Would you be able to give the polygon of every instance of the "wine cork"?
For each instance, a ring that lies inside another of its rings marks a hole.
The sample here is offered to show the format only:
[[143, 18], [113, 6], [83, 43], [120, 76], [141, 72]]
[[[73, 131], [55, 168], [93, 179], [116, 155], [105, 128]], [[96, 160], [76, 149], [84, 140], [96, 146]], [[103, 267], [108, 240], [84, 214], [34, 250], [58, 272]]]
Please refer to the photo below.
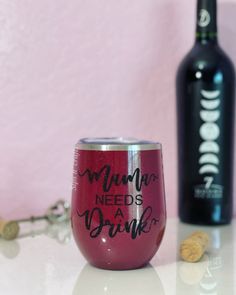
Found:
[[3, 239], [7, 240], [11, 240], [16, 238], [18, 236], [19, 230], [19, 225], [16, 221], [12, 221], [0, 220], [0, 235]]
[[207, 247], [209, 243], [209, 237], [206, 232], [200, 231], [196, 231], [183, 241], [182, 242], [180, 248], [180, 255], [182, 259], [188, 262], [195, 262], [199, 261], [205, 252]]

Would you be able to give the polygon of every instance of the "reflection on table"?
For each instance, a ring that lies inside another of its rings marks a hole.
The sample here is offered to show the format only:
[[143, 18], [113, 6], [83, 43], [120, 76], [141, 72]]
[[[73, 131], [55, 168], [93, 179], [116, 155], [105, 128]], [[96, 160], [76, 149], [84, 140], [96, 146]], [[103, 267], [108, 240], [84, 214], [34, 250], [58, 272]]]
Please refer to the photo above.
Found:
[[[228, 226], [214, 227], [202, 227], [201, 229], [208, 233], [211, 241], [210, 246], [205, 256], [201, 260], [200, 262], [195, 263], [179, 262], [177, 265], [177, 280], [176, 285], [178, 292], [177, 294], [197, 294], [206, 295], [227, 294], [232, 295], [235, 294], [234, 285], [234, 279], [233, 275], [234, 271], [234, 265], [233, 228], [233, 224]], [[179, 241], [185, 238], [194, 230], [198, 230], [200, 228], [179, 223], [178, 227]], [[227, 285], [227, 293], [225, 288]]]
[[83, 269], [78, 278], [72, 294], [73, 295], [128, 295], [132, 294], [139, 295], [151, 295], [156, 294], [161, 295], [165, 295], [163, 287], [161, 282], [155, 269], [150, 265], [142, 269], [125, 271], [113, 271], [98, 269], [88, 264], [83, 268]]
[[9, 241], [0, 238], [0, 254], [4, 255], [5, 257], [10, 259], [14, 258], [19, 254], [20, 250], [19, 238], [20, 239], [21, 239], [29, 237], [33, 237], [41, 235], [45, 235], [55, 240], [60, 244], [67, 244], [71, 239], [72, 234], [71, 231], [70, 223], [68, 222], [63, 222], [55, 224], [51, 224], [47, 222], [41, 222], [30, 224], [31, 223], [24, 225], [26, 226], [21, 227], [20, 233], [17, 239]]

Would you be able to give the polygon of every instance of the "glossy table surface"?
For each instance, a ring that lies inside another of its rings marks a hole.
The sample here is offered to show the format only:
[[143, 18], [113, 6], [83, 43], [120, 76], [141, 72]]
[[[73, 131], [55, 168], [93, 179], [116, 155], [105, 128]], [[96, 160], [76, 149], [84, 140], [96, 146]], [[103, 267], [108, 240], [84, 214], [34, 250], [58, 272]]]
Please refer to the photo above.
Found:
[[[214, 295], [218, 294], [231, 295], [236, 294], [236, 219], [230, 226], [212, 227], [201, 227], [182, 224], [176, 219], [169, 219], [163, 241], [159, 250], [148, 266], [142, 269], [130, 271], [109, 271], [97, 269], [87, 264], [77, 248], [72, 237], [69, 224], [54, 225], [40, 224], [33, 224], [23, 227], [20, 237], [16, 240], [8, 242], [0, 239], [0, 294], [9, 295], [39, 295], [66, 295], [137, 295], [141, 294], [156, 295], [172, 294], [189, 295], [199, 294]], [[181, 261], [178, 254], [180, 241], [193, 231], [203, 229], [208, 232], [211, 238], [211, 244], [208, 251], [200, 262], [192, 264]]]

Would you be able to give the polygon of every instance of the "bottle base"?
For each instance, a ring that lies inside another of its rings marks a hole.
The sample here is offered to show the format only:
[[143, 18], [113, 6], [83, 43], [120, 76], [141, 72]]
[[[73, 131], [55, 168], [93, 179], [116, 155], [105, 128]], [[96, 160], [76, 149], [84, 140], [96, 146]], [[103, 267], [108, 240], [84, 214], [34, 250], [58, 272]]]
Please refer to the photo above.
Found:
[[206, 220], [192, 219], [186, 218], [179, 216], [180, 221], [183, 223], [194, 225], [205, 226], [221, 226], [228, 225], [230, 224], [232, 220], [231, 219], [225, 220]]
[[183, 206], [179, 206], [178, 214], [180, 219], [183, 223], [194, 224], [192, 225], [213, 226], [228, 225], [231, 223], [233, 214], [232, 209], [232, 205], [226, 204], [222, 204], [218, 202], [196, 201], [190, 204], [186, 204], [184, 209]]

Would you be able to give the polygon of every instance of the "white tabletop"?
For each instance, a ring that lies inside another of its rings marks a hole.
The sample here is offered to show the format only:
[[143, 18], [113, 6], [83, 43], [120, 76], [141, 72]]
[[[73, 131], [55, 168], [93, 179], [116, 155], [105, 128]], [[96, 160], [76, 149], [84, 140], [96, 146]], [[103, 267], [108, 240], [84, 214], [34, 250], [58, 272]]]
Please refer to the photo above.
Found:
[[146, 295], [169, 295], [173, 294], [184, 295], [204, 294], [209, 295], [223, 294], [228, 295], [236, 294], [236, 261], [234, 252], [236, 248], [236, 219], [231, 226], [213, 227], [202, 228], [210, 234], [212, 243], [207, 253], [199, 263], [188, 263], [181, 261], [178, 255], [179, 242], [190, 233], [200, 227], [192, 226], [179, 223], [177, 219], [169, 219], [164, 239], [158, 252], [147, 267], [139, 270], [129, 271], [108, 271], [97, 269], [89, 265], [81, 255], [72, 237], [69, 225], [59, 225], [47, 226], [43, 224], [37, 224], [37, 231], [35, 225], [22, 229], [22, 234], [20, 238], [14, 241], [8, 242], [0, 239], [0, 294], [9, 295], [63, 295]]

